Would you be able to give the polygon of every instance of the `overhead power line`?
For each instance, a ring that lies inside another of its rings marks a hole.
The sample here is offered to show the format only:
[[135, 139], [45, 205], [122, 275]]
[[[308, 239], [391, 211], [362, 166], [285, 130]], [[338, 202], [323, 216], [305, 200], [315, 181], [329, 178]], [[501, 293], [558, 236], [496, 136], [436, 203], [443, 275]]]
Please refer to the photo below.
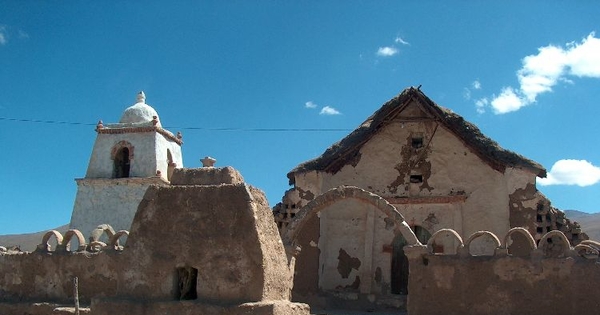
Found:
[[[250, 128], [228, 127], [217, 128], [197, 127], [187, 127], [165, 126], [163, 128], [175, 130], [188, 130], [211, 131], [230, 131], [253, 132], [338, 132], [342, 131], [346, 132], [352, 130], [345, 128]], [[40, 123], [49, 124], [68, 125], [91, 126], [96, 126], [98, 123], [89, 123], [75, 122], [52, 120], [22, 119], [20, 118], [0, 117], [0, 120], [9, 121], [28, 123]]]

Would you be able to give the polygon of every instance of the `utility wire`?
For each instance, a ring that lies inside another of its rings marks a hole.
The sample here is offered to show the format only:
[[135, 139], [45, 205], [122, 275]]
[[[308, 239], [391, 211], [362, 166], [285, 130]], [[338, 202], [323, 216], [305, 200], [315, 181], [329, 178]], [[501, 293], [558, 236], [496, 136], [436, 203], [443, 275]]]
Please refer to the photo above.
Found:
[[[189, 130], [212, 131], [219, 131], [264, 132], [331, 132], [350, 131], [353, 129], [341, 128], [237, 128], [231, 127], [217, 128], [195, 127], [183, 127], [165, 126], [164, 128], [176, 130]], [[64, 125], [94, 126], [98, 123], [88, 123], [74, 122], [50, 120], [25, 119], [6, 117], [0, 117], [0, 120], [9, 121], [31, 123], [59, 124]]]

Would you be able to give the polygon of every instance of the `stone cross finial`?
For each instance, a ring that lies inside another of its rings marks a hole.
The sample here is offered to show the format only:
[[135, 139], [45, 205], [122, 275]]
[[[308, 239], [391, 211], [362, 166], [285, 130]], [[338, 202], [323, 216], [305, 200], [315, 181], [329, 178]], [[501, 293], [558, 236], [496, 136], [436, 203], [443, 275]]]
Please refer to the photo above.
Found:
[[201, 159], [201, 161], [203, 165], [203, 167], [214, 167], [215, 162], [216, 164], [216, 159], [215, 159], [211, 157], [207, 156], [203, 159]]
[[145, 103], [146, 97], [144, 92], [142, 91], [140, 91], [137, 95], [136, 99], [138, 103]]

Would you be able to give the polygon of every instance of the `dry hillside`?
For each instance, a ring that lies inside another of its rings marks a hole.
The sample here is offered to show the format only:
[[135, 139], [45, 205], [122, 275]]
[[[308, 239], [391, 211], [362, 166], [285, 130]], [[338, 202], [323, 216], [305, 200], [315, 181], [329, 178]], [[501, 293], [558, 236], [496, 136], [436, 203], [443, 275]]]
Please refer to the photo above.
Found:
[[583, 231], [593, 240], [600, 241], [600, 213], [587, 213], [575, 210], [565, 210], [566, 217], [573, 221], [578, 222], [581, 226]]
[[[0, 245], [8, 248], [9, 247], [18, 246], [24, 251], [31, 251], [35, 250], [37, 245], [41, 242], [43, 235], [48, 231], [40, 231], [42, 232], [24, 234], [0, 235]], [[68, 229], [68, 224], [56, 228], [54, 229], [64, 234]]]

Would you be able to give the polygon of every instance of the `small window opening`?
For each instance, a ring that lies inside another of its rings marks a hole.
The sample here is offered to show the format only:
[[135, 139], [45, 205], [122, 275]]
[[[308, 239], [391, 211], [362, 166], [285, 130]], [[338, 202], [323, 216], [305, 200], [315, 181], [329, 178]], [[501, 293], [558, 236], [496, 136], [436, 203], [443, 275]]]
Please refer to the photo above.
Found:
[[550, 232], [552, 229], [549, 225], [546, 229], [547, 232]]
[[411, 142], [412, 146], [414, 149], [418, 149], [422, 147], [423, 147], [423, 137], [413, 137]]
[[537, 215], [536, 220], [538, 222], [543, 222], [543, 218], [542, 215]]
[[187, 266], [185, 267], [181, 267], [176, 269], [177, 284], [176, 291], [176, 300], [192, 300], [197, 299], [197, 290], [196, 292], [198, 269], [191, 267]]
[[537, 227], [537, 229], [536, 229], [539, 234], [543, 233], [544, 230], [543, 227]]
[[421, 183], [423, 182], [423, 178], [422, 175], [410, 175], [410, 183]]
[[433, 253], [439, 254], [443, 254], [444, 252], [444, 248], [443, 244], [441, 244], [433, 243], [432, 245], [433, 249]]
[[546, 220], [547, 222], [551, 222], [552, 220], [551, 214], [547, 213], [549, 214], [546, 214]]
[[114, 178], [125, 178], [129, 177], [130, 173], [130, 162], [129, 155], [130, 153], [128, 147], [120, 148], [115, 156], [114, 161]]

